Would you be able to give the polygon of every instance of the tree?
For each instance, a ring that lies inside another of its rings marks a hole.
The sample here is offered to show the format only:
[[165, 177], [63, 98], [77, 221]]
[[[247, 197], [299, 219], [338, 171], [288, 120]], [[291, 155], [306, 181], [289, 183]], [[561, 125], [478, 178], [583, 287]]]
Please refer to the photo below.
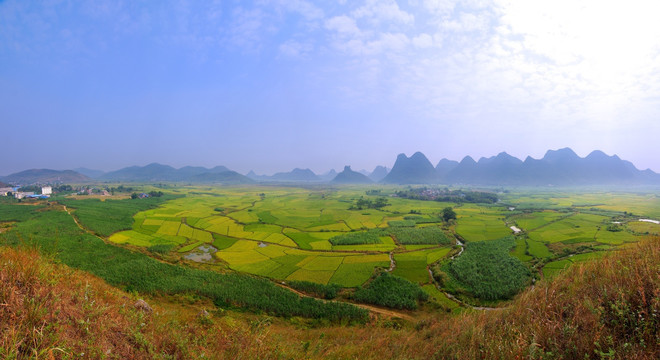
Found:
[[139, 196], [137, 193], [133, 192], [131, 195], [131, 199], [137, 199]]
[[374, 208], [379, 209], [388, 205], [388, 199], [383, 197], [378, 197], [373, 205]]
[[449, 220], [456, 219], [456, 214], [451, 207], [447, 207], [442, 210], [442, 217], [444, 220], [444, 221], [448, 222]]

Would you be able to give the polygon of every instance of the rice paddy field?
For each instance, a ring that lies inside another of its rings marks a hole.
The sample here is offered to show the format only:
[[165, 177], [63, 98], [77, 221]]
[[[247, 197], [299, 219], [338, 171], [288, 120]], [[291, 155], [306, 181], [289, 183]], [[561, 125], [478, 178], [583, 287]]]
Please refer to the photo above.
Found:
[[[237, 187], [177, 188], [172, 195], [180, 195], [157, 208], [139, 212], [134, 216], [132, 228], [112, 234], [107, 239], [114, 244], [147, 248], [155, 246], [171, 247], [171, 253], [182, 257], [203, 247], [212, 249], [211, 263], [242, 273], [246, 273], [280, 282], [299, 281], [338, 285], [345, 288], [358, 288], [368, 283], [379, 272], [390, 271], [391, 259], [395, 265], [390, 273], [421, 285], [431, 295], [430, 299], [447, 305], [448, 299], [436, 290], [429, 268], [436, 263], [449, 262], [457, 238], [463, 243], [488, 242], [514, 235], [509, 255], [525, 264], [536, 276], [551, 277], [573, 263], [597, 256], [639, 240], [643, 235], [660, 233], [660, 225], [638, 221], [642, 218], [657, 219], [660, 215], [660, 200], [655, 194], [600, 192], [593, 193], [525, 191], [498, 193], [500, 200], [497, 204], [451, 203], [405, 199], [390, 196], [399, 188], [382, 186], [329, 188], [255, 187]], [[361, 197], [375, 199], [380, 196], [387, 197], [388, 205], [379, 209], [348, 210]], [[442, 222], [441, 211], [448, 205], [456, 211], [457, 219], [449, 223]], [[377, 195], [367, 195], [367, 191], [376, 188], [382, 191]], [[512, 226], [522, 231], [513, 235]]]
[[[354, 200], [364, 195], [365, 189], [305, 189], [268, 187], [264, 188], [200, 188], [178, 190], [184, 196], [167, 202], [158, 208], [135, 214], [132, 229], [112, 234], [108, 239], [111, 243], [148, 248], [157, 245], [171, 245], [175, 252], [184, 255], [204, 245], [212, 245], [214, 250], [213, 259], [233, 270], [279, 281], [308, 281], [324, 284], [335, 284], [345, 287], [358, 287], [366, 283], [376, 272], [390, 267], [390, 252], [401, 265], [393, 272], [418, 283], [429, 283], [427, 265], [440, 260], [448, 254], [453, 244], [451, 232], [437, 215], [448, 204], [388, 198], [390, 205], [383, 209], [347, 210]], [[418, 214], [418, 222], [403, 218], [413, 210], [412, 205]], [[406, 222], [406, 229], [388, 229], [391, 223], [397, 224]]]

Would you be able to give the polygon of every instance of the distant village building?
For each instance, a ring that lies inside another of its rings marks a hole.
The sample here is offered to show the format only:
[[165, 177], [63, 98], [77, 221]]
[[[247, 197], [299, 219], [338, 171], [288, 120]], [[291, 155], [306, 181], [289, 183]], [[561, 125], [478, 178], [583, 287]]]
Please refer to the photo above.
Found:
[[33, 196], [36, 194], [33, 192], [16, 192], [14, 195], [15, 198], [18, 199], [22, 199], [28, 197]]
[[12, 194], [14, 191], [14, 189], [10, 187], [6, 187], [4, 188], [0, 188], [0, 196], [7, 196], [7, 194], [11, 192]]
[[42, 195], [51, 195], [52, 193], [52, 187], [50, 186], [44, 186], [46, 187], [42, 187]]

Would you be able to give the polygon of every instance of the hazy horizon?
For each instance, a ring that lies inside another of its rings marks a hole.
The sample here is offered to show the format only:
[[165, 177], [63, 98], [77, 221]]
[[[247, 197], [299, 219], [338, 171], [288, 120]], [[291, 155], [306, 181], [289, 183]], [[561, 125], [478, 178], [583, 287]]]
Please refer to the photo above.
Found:
[[[210, 169], [216, 166], [225, 166], [230, 170], [238, 172], [245, 175], [251, 171], [260, 176], [263, 175], [270, 176], [280, 172], [289, 172], [296, 168], [312, 170], [316, 175], [322, 175], [334, 169], [338, 173], [344, 170], [344, 166], [350, 166], [353, 171], [361, 171], [365, 170], [370, 173], [374, 170], [376, 166], [384, 166], [389, 170], [391, 170], [396, 160], [397, 154], [389, 164], [379, 164], [369, 167], [358, 168], [350, 164], [346, 164], [336, 168], [323, 169], [312, 166], [297, 166], [290, 168], [278, 170], [271, 172], [261, 172], [248, 166], [248, 164], [242, 164], [244, 168], [249, 168], [249, 170], [241, 171], [223, 164], [212, 164], [206, 165], [192, 164], [174, 165], [167, 163], [155, 161], [142, 164], [132, 164], [123, 166], [119, 168], [108, 169], [92, 168], [81, 166], [77, 166], [68, 168], [48, 169], [55, 170], [75, 170], [81, 168], [89, 170], [99, 170], [106, 173], [134, 166], [142, 167], [156, 163], [162, 165], [171, 166], [177, 169], [188, 166], [200, 166]], [[427, 156], [428, 160], [432, 163], [435, 168], [439, 161], [445, 158], [435, 160]], [[584, 158], [592, 151], [582, 154], [576, 153], [579, 157]], [[459, 162], [464, 158], [471, 155], [467, 155], [457, 159], [447, 159]], [[527, 156], [522, 157], [509, 154], [523, 161], [525, 160]], [[412, 156], [414, 152], [409, 153], [401, 153], [408, 157]], [[485, 158], [494, 157], [500, 153], [487, 156], [482, 156]], [[482, 157], [475, 157], [471, 156], [475, 161], [479, 161]], [[540, 159], [544, 156], [530, 156], [535, 159]], [[638, 167], [633, 161], [633, 165], [639, 170], [647, 170]], [[6, 176], [11, 174], [0, 174], [0, 176]], [[560, 149], [548, 149], [548, 151], [558, 150]], [[612, 156], [617, 154], [607, 154], [605, 155]], [[34, 168], [26, 168], [25, 171]], [[598, 151], [598, 148], [593, 151]]]
[[482, 1], [424, 0], [338, 1], [319, 4], [309, 1], [208, 2], [167, 2], [97, 1], [86, 3], [38, 3], [10, 0], [0, 2], [0, 124], [5, 132], [0, 150], [5, 155], [0, 163], [1, 176], [32, 168], [71, 169], [82, 167], [107, 171], [155, 162], [175, 167], [223, 165], [240, 173], [270, 174], [308, 167], [318, 174], [349, 165], [355, 170], [372, 171], [377, 164], [391, 168], [398, 154], [422, 151], [434, 165], [442, 158], [460, 161], [464, 156], [489, 157], [504, 151], [518, 158], [542, 158], [547, 150], [569, 147], [582, 157], [596, 149], [632, 162], [639, 169], [660, 172], [658, 137], [660, 131], [660, 30], [656, 18], [660, 5], [641, 1], [614, 3], [563, 0], [549, 3], [508, 0]]

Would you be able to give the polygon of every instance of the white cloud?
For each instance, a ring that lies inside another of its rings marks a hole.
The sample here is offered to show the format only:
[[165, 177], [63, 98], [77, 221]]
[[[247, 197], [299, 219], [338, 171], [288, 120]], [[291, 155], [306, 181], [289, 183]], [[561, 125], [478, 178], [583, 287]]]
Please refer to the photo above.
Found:
[[443, 22], [442, 25], [443, 28], [449, 30], [462, 32], [471, 31], [484, 31], [488, 30], [489, 24], [489, 18], [487, 14], [461, 13], [459, 17], [455, 19], [450, 19]]
[[425, 49], [425, 48], [429, 48], [433, 46], [433, 39], [429, 34], [423, 33], [412, 39], [412, 42], [415, 47]]
[[312, 3], [307, 1], [301, 0], [279, 0], [278, 2], [280, 6], [284, 7], [287, 11], [296, 12], [300, 14], [307, 19], [316, 20], [320, 19], [324, 17], [324, 11]]
[[342, 15], [331, 18], [325, 22], [325, 27], [330, 30], [336, 31], [338, 33], [342, 35], [352, 36], [359, 35], [360, 31], [354, 19], [346, 15]]
[[396, 1], [392, 0], [367, 0], [365, 5], [358, 8], [351, 13], [354, 18], [359, 19], [365, 19], [369, 22], [375, 24], [399, 24], [412, 25], [414, 22], [414, 16], [406, 11], [401, 10]]
[[452, 12], [456, 5], [457, 0], [423, 0], [423, 4], [426, 10], [431, 12], [437, 15], [446, 15]]
[[307, 56], [312, 49], [311, 45], [307, 43], [302, 43], [298, 41], [294, 40], [289, 40], [279, 46], [279, 53], [283, 56], [291, 58], [298, 58]]

